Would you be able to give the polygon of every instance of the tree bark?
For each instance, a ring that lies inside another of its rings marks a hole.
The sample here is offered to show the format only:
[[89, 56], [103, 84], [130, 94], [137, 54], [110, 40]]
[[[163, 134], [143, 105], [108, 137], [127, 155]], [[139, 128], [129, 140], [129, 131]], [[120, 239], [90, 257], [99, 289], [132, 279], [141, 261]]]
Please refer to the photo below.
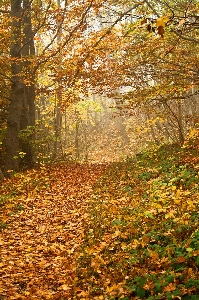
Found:
[[23, 42], [22, 51], [23, 63], [24, 79], [29, 81], [26, 83], [28, 84], [24, 83], [23, 104], [21, 117], [20, 130], [26, 130], [27, 134], [25, 139], [20, 139], [21, 151], [25, 153], [25, 155], [21, 161], [22, 166], [32, 167], [35, 163], [35, 158], [33, 144], [34, 139], [35, 113], [35, 80], [33, 72], [31, 70], [31, 64], [29, 59], [35, 57], [35, 49], [34, 45], [32, 28], [31, 19], [31, 5], [30, 0], [23, 0], [23, 21], [22, 25], [23, 29]]
[[[55, 112], [54, 127], [55, 137], [53, 153], [52, 158], [55, 159], [59, 156], [60, 156], [60, 154], [62, 146], [61, 140], [62, 126], [62, 114], [61, 110], [62, 94], [62, 88], [61, 81], [62, 80], [58, 79], [58, 85], [55, 101]], [[62, 30], [60, 21], [57, 21], [57, 32], [58, 30], [57, 39], [57, 44], [60, 45], [61, 41]], [[61, 63], [62, 59], [61, 54], [60, 52], [58, 55], [58, 58], [60, 63], [58, 67], [60, 70], [61, 68]], [[57, 5], [60, 10], [61, 4], [60, 0], [57, 0]], [[63, 155], [63, 150], [62, 153]]]
[[5, 146], [6, 152], [4, 172], [8, 175], [8, 170], [19, 171], [19, 157], [18, 159], [19, 152], [19, 140], [20, 124], [22, 108], [22, 100], [24, 89], [21, 77], [22, 66], [21, 61], [21, 27], [21, 0], [11, 0], [11, 11], [12, 21], [11, 28], [12, 32], [10, 53], [12, 60], [11, 70], [12, 74], [11, 97], [10, 103], [8, 111], [7, 130]]
[[[19, 171], [20, 167], [25, 164], [30, 168], [34, 163], [34, 156], [32, 144], [29, 141], [33, 139], [33, 135], [28, 135], [26, 140], [20, 138], [20, 131], [29, 128], [28, 126], [35, 127], [35, 89], [34, 76], [31, 72], [31, 63], [29, 59], [30, 57], [35, 55], [31, 21], [31, 9], [29, 0], [24, 0], [22, 6], [22, 0], [11, 0], [11, 14], [12, 18], [11, 29], [12, 33], [11, 42], [10, 55], [12, 59], [11, 71], [12, 75], [11, 95], [11, 99], [8, 111], [7, 132], [5, 144], [6, 153], [4, 171], [7, 176], [9, 170]], [[19, 152], [24, 152], [24, 157], [20, 158]], [[27, 79], [29, 82], [25, 83]]]
[[4, 176], [0, 168], [0, 183], [3, 182], [4, 178]]

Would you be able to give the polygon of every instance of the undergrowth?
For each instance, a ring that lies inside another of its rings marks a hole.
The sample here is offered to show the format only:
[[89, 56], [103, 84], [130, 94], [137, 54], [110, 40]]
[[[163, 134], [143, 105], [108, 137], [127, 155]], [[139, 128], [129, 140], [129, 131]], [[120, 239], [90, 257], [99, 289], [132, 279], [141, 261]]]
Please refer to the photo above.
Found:
[[89, 212], [91, 216], [86, 229], [86, 237], [78, 261], [76, 284], [79, 288], [79, 299], [121, 299], [125, 300], [134, 299], [169, 299], [197, 300], [199, 293], [199, 230], [198, 226], [199, 216], [199, 138], [198, 131], [195, 131], [182, 147], [175, 145], [164, 145], [148, 149], [126, 162], [113, 164], [95, 185], [94, 193], [89, 202]]
[[[171, 299], [194, 300], [199, 299], [199, 202], [199, 131], [191, 131], [190, 137], [181, 148], [178, 144], [170, 145], [153, 146], [134, 157], [123, 162], [104, 165], [79, 165], [79, 164], [44, 166], [37, 170], [33, 170], [15, 174], [10, 179], [6, 180], [0, 190], [0, 204], [1, 212], [0, 229], [4, 234], [4, 240], [0, 240], [4, 255], [1, 263], [3, 274], [10, 274], [17, 271], [7, 262], [20, 259], [17, 274], [19, 283], [23, 274], [25, 282], [34, 282], [16, 291], [16, 278], [6, 275], [0, 289], [3, 296], [15, 299], [17, 294], [22, 299], [37, 297], [44, 299], [68, 299], [125, 300], [138, 299], [157, 300]], [[30, 247], [34, 264], [30, 264], [26, 257]], [[40, 261], [37, 275], [32, 273], [31, 266], [37, 265]], [[43, 265], [49, 267], [47, 278], [46, 271], [39, 272]], [[42, 250], [40, 245], [46, 238], [53, 239], [47, 241]], [[69, 238], [67, 228], [71, 231], [78, 230]], [[46, 255], [52, 245], [52, 250], [49, 255], [48, 262]], [[53, 217], [46, 219], [49, 209]], [[70, 266], [67, 260], [67, 254], [70, 258]], [[90, 188], [95, 181], [94, 189]], [[20, 256], [17, 249], [23, 252]], [[31, 238], [26, 233], [30, 233], [31, 227]]]

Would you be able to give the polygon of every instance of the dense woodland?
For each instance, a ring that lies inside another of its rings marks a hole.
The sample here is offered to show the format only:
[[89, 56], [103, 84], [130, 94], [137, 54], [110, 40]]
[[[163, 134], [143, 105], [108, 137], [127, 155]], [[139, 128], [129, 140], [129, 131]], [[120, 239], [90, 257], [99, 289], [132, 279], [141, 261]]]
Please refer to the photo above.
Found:
[[34, 166], [37, 162], [61, 159], [80, 159], [89, 160], [110, 159], [114, 154], [114, 159], [119, 159], [123, 156], [138, 152], [142, 147], [152, 142], [160, 143], [164, 141], [182, 143], [190, 129], [196, 126], [198, 119], [198, 29], [199, 25], [197, 1], [133, 1], [30, 1], [1, 1], [0, 13], [1, 17], [1, 62], [0, 83], [1, 87], [0, 102], [1, 108], [0, 112], [1, 130], [0, 139], [1, 145], [1, 164], [5, 175], [11, 170], [17, 170]]
[[0, 0], [0, 233], [0, 252], [0, 300], [25, 299], [79, 300], [135, 300], [143, 299], [152, 300], [198, 300], [199, 288], [199, 120], [199, 0], [74, 0]]

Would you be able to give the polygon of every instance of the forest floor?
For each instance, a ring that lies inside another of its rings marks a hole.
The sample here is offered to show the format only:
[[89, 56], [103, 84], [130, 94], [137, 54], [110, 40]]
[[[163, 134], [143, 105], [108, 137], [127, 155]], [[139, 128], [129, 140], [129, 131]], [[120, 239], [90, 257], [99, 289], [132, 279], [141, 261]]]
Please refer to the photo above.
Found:
[[72, 163], [44, 165], [37, 169], [15, 174], [10, 179], [6, 179], [0, 189], [1, 218], [0, 225], [1, 229], [0, 246], [1, 255], [0, 259], [0, 300], [27, 299], [41, 299], [64, 300], [68, 299], [123, 300], [137, 299], [158, 300], [198, 300], [199, 292], [199, 131], [194, 131], [182, 147], [175, 145], [167, 145], [152, 147], [123, 162], [107, 164], [90, 164]]
[[1, 226], [0, 249], [1, 253], [0, 262], [0, 299], [63, 299], [69, 299], [70, 296], [75, 293], [73, 282], [75, 279], [77, 250], [81, 244], [84, 237], [84, 230], [88, 215], [87, 208], [87, 201], [92, 192], [92, 187], [96, 181], [102, 174], [107, 166], [102, 164], [95, 165], [79, 164], [74, 163], [62, 165], [44, 166], [40, 168], [22, 173], [17, 174], [11, 179], [5, 180], [1, 190], [0, 198], [2, 207], [1, 214]]

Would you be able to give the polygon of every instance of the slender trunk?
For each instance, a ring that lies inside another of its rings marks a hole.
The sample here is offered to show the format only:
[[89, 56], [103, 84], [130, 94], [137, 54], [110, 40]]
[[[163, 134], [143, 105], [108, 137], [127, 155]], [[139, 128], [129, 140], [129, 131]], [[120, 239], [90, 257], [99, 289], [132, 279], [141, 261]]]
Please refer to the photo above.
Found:
[[0, 168], [0, 185], [1, 183], [4, 179], [4, 176]]
[[59, 101], [60, 103], [60, 97], [57, 91], [57, 99], [55, 103], [55, 111], [54, 128], [54, 132], [55, 136], [53, 150], [53, 154], [52, 158], [55, 159], [56, 159], [57, 156], [59, 156], [59, 152], [61, 148], [61, 132], [62, 118], [60, 106]]
[[85, 124], [84, 125], [83, 120], [81, 120], [82, 129], [83, 129], [84, 142], [85, 146], [83, 150], [84, 150], [85, 156], [85, 160], [88, 161], [88, 149], [89, 147], [87, 133], [87, 124]]
[[100, 94], [100, 103], [104, 110], [105, 126], [105, 128], [108, 140], [109, 140], [109, 134], [110, 136], [109, 127], [108, 114], [108, 110], [107, 106], [106, 99], [104, 100]]
[[174, 122], [172, 120], [172, 116], [177, 123], [178, 139], [179, 142], [182, 143], [184, 142], [184, 137], [182, 125], [182, 117], [181, 106], [181, 102], [178, 103], [178, 115], [176, 115], [176, 114], [172, 108], [171, 108], [167, 102], [168, 101], [164, 101], [164, 103], [163, 103], [168, 110], [171, 114], [170, 113], [171, 117], [171, 121], [173, 124], [173, 131], [177, 130], [176, 129], [176, 126]]
[[151, 134], [153, 139], [156, 144], [159, 144], [160, 142], [156, 136], [155, 129], [154, 130], [154, 125], [150, 125]]
[[[58, 86], [56, 94], [55, 111], [55, 127], [54, 129], [55, 133], [55, 137], [53, 155], [53, 159], [55, 159], [58, 155], [59, 157], [62, 148], [61, 137], [62, 119], [62, 115], [60, 106], [62, 101], [62, 91], [61, 80], [58, 80]], [[57, 23], [57, 28], [58, 32], [57, 37], [57, 44], [60, 45], [61, 41], [62, 30], [61, 27], [61, 23], [59, 20]], [[61, 53], [59, 53], [59, 60], [60, 66], [59, 64], [58, 68], [61, 69]], [[60, 0], [57, 0], [57, 5], [59, 10], [61, 6]]]
[[77, 111], [76, 113], [76, 118], [75, 133], [75, 145], [76, 159], [79, 159], [80, 155], [79, 144], [79, 116]]
[[124, 124], [124, 119], [125, 121], [124, 117], [120, 116], [116, 116], [115, 120], [116, 128], [120, 134], [124, 143], [124, 144], [128, 144], [130, 141], [130, 140], [127, 134], [125, 125]]
[[180, 100], [179, 101], [177, 105], [178, 105], [178, 117], [179, 123], [177, 124], [179, 124], [178, 128], [179, 136], [179, 140], [182, 145], [184, 141], [183, 122], [183, 121], [182, 117], [183, 119], [182, 112], [182, 104]]

